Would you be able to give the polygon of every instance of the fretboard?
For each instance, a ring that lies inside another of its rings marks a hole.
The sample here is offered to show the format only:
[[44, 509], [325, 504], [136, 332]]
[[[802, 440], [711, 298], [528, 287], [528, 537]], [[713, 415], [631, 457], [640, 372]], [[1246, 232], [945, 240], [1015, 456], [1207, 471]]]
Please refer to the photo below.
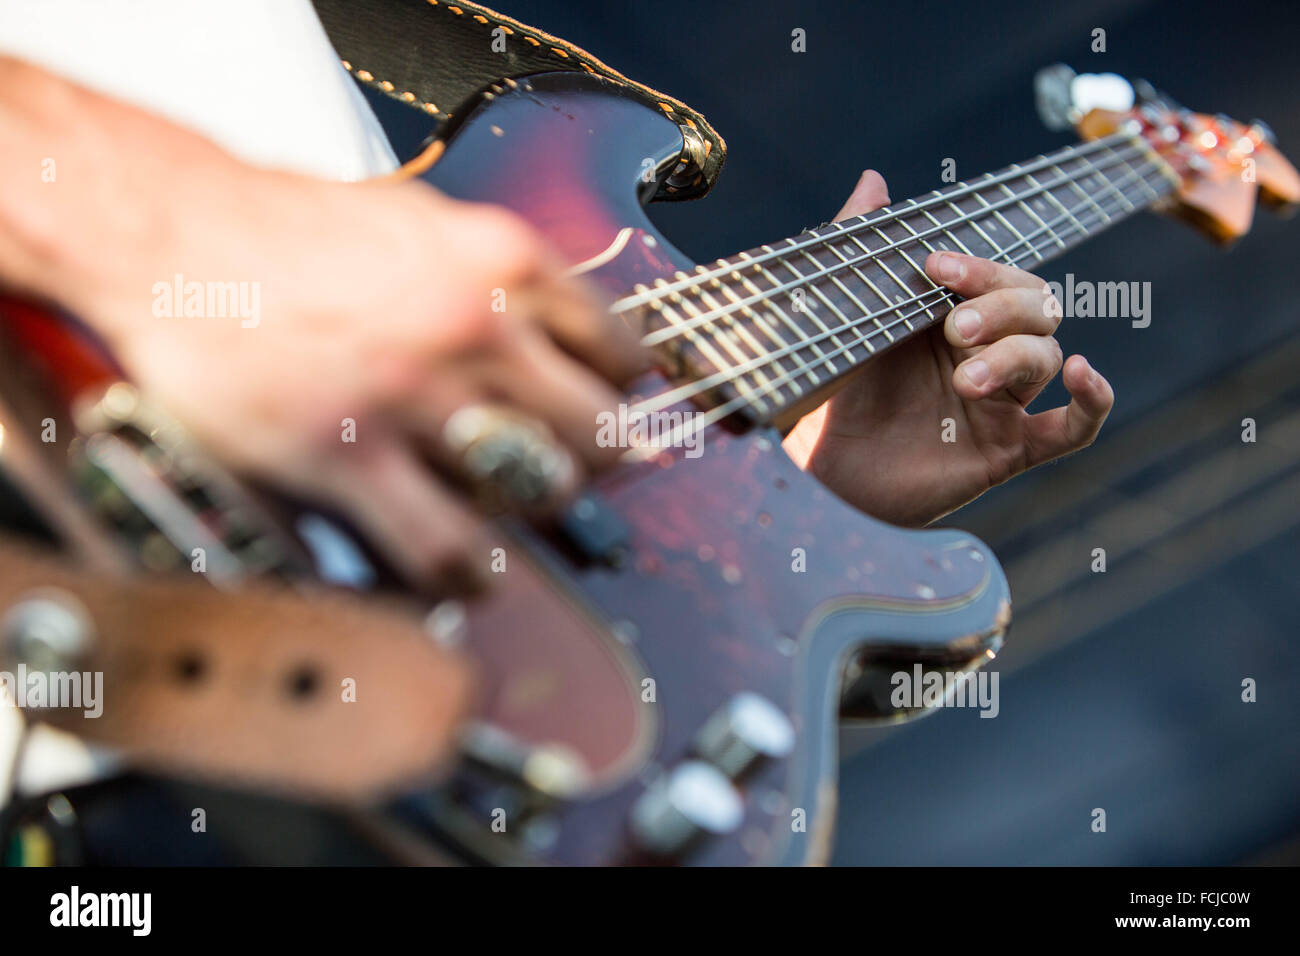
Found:
[[740, 410], [759, 421], [774, 421], [793, 409], [802, 410], [867, 361], [941, 321], [960, 298], [930, 279], [922, 268], [929, 252], [949, 249], [1031, 269], [1171, 193], [1176, 181], [1140, 138], [1124, 133], [1062, 150], [859, 217], [824, 225], [777, 243], [758, 247], [639, 290], [619, 303], [620, 312], [632, 308], [644, 313], [645, 344], [668, 352], [691, 379], [682, 394], [708, 394], [718, 410]]

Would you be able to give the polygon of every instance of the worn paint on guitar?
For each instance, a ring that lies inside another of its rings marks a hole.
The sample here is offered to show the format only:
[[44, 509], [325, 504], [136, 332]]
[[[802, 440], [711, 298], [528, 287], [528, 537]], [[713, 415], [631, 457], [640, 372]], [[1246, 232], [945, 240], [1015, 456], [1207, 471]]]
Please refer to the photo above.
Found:
[[[742, 780], [746, 821], [733, 835], [702, 841], [689, 861], [710, 864], [824, 860], [833, 816], [834, 745], [842, 670], [856, 656], [909, 668], [912, 661], [981, 663], [999, 646], [1010, 615], [1006, 582], [990, 551], [958, 530], [908, 531], [887, 526], [845, 505], [785, 457], [776, 433], [737, 428], [711, 427], [702, 456], [690, 459], [674, 449], [600, 479], [595, 491], [631, 528], [627, 558], [618, 569], [573, 560], [533, 539], [537, 572], [559, 591], [540, 588], [531, 567], [471, 611], [467, 649], [486, 665], [485, 717], [535, 743], [563, 742], [587, 758], [597, 776], [592, 792], [558, 811], [559, 832], [541, 858], [566, 863], [636, 862], [640, 858], [625, 835], [630, 808], [654, 774], [690, 756], [695, 735], [713, 713], [741, 690], [762, 693], [792, 717], [800, 741], [790, 758], [770, 762]], [[462, 120], [427, 180], [455, 197], [509, 205], [552, 239], [566, 257], [612, 295], [695, 266], [651, 226], [639, 201], [649, 190], [641, 172], [671, 168], [682, 147], [674, 124], [619, 94], [616, 86], [596, 78], [554, 75], [503, 88]], [[623, 701], [612, 706], [612, 680], [623, 671]], [[668, 386], [653, 377], [638, 389], [650, 395]], [[653, 680], [654, 702], [643, 701], [644, 679]], [[557, 640], [567, 648], [562, 662], [551, 653]], [[802, 549], [807, 570], [796, 570], [796, 549]], [[801, 809], [809, 819], [805, 830], [795, 826]]]

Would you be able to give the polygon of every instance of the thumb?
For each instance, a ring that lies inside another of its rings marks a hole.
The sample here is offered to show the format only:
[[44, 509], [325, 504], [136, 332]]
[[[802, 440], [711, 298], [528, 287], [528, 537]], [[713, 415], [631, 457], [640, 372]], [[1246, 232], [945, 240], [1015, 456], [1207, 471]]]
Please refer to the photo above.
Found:
[[856, 216], [863, 215], [890, 203], [888, 191], [885, 181], [878, 172], [868, 169], [863, 172], [852, 193], [835, 218], [835, 222]]

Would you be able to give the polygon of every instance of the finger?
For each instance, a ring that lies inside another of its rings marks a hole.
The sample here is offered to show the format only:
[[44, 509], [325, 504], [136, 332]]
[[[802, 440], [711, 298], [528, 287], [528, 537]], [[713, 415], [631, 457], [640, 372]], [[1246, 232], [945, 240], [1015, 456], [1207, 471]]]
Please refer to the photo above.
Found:
[[412, 585], [437, 594], [467, 594], [482, 590], [487, 584], [486, 561], [491, 549], [481, 523], [435, 478], [433, 472], [415, 453], [392, 440], [356, 462], [349, 462], [328, 480], [331, 495], [372, 543]]
[[[586, 469], [542, 415], [533, 413], [538, 402], [522, 403], [517, 394], [507, 398], [497, 383], [512, 380], [536, 381], [532, 372], [504, 371], [500, 368], [501, 358], [467, 357], [457, 365], [461, 378], [431, 382], [417, 392], [415, 400], [409, 400], [391, 411], [429, 466], [437, 470], [451, 488], [468, 492], [483, 492], [476, 502], [494, 513], [504, 508], [534, 515], [550, 514], [574, 497]], [[548, 445], [556, 458], [551, 459], [550, 476], [544, 500], [516, 500], [487, 491], [478, 484], [485, 479], [468, 456], [468, 446], [477, 442], [466, 437], [463, 427], [458, 426], [454, 434], [448, 431], [456, 412], [473, 407], [486, 407], [503, 420], [503, 427], [517, 425], [534, 438]]]
[[559, 279], [524, 293], [529, 297], [524, 306], [532, 308], [534, 317], [562, 349], [589, 366], [615, 384], [626, 385], [647, 369], [650, 357], [639, 345], [638, 337], [625, 322], [609, 314], [606, 308], [582, 282], [570, 279]]
[[939, 251], [928, 255], [925, 264], [926, 273], [935, 281], [951, 289], [966, 298], [972, 298], [997, 289], [1012, 288], [1026, 288], [1041, 291], [1047, 285], [1042, 279], [1018, 268], [986, 259], [949, 251]]
[[1075, 355], [1065, 364], [1063, 381], [1072, 398], [1067, 406], [1052, 409], [1028, 417], [1025, 428], [1029, 468], [1047, 462], [1091, 444], [1100, 430], [1114, 403], [1114, 393], [1106, 379], [1092, 368], [1082, 355]]
[[852, 193], [835, 217], [836, 222], [856, 216], [864, 215], [890, 203], [890, 199], [884, 178], [876, 171], [869, 169], [862, 173]]
[[991, 343], [1013, 334], [1051, 335], [1060, 323], [1059, 311], [1051, 307], [1048, 297], [1033, 289], [1017, 287], [1000, 289], [966, 300], [946, 316], [944, 328], [945, 339], [957, 348], [968, 348]]
[[1028, 404], [1061, 368], [1062, 355], [1060, 347], [1054, 338], [1029, 335], [1012, 335], [990, 345], [960, 364], [953, 372], [953, 389], [964, 399], [977, 400], [1005, 390], [1023, 404]]
[[489, 371], [487, 385], [492, 391], [526, 413], [546, 423], [581, 464], [592, 469], [601, 469], [615, 463], [621, 449], [600, 444], [596, 441], [602, 414], [615, 410], [626, 398], [585, 366], [565, 353], [544, 336], [524, 333], [517, 337], [517, 349], [508, 362]]

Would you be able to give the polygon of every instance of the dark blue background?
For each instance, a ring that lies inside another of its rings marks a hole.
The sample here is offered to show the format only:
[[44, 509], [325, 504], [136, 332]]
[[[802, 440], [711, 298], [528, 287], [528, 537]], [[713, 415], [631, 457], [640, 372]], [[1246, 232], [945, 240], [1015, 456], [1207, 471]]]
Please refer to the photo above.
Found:
[[[1260, 213], [1253, 234], [1225, 254], [1179, 223], [1145, 215], [1045, 268], [1046, 277], [1152, 282], [1152, 327], [1140, 331], [1116, 320], [1067, 320], [1058, 333], [1067, 353], [1082, 351], [1116, 384], [1117, 406], [1104, 435], [1089, 452], [1001, 487], [948, 520], [988, 539], [1006, 562], [1018, 608], [1010, 643], [1000, 659], [1002, 712], [995, 721], [952, 710], [894, 731], [846, 731], [838, 863], [1087, 863], [1176, 864], [1300, 860], [1300, 662], [1295, 597], [1300, 446], [1284, 424], [1296, 413], [1299, 224]], [[706, 115], [729, 143], [720, 185], [704, 201], [660, 205], [655, 218], [680, 247], [699, 260], [720, 256], [788, 235], [833, 216], [865, 166], [884, 172], [895, 201], [936, 188], [945, 156], [963, 179], [1066, 143], [1070, 137], [1043, 129], [1032, 107], [1031, 80], [1038, 67], [1061, 60], [1082, 71], [1144, 76], [1197, 111], [1268, 120], [1291, 155], [1300, 155], [1300, 95], [1296, 75], [1294, 3], [1108, 2], [1037, 3], [1017, 0], [971, 3], [802, 2], [574, 3], [503, 0], [504, 12], [571, 40], [630, 76], [685, 100]], [[1105, 576], [1086, 573], [1094, 546], [1114, 553]], [[1126, 530], [1149, 524], [1156, 530], [1125, 551], [1119, 546]], [[1240, 702], [1240, 680], [1248, 675], [1259, 683], [1259, 703]], [[1241, 444], [1239, 421], [1258, 420], [1258, 444]], [[1089, 51], [1094, 27], [1107, 30], [1107, 53]], [[1096, 806], [1109, 814], [1105, 835], [1088, 828]], [[790, 51], [791, 29], [806, 30], [807, 53]], [[1065, 400], [1057, 385], [1041, 401]]]

